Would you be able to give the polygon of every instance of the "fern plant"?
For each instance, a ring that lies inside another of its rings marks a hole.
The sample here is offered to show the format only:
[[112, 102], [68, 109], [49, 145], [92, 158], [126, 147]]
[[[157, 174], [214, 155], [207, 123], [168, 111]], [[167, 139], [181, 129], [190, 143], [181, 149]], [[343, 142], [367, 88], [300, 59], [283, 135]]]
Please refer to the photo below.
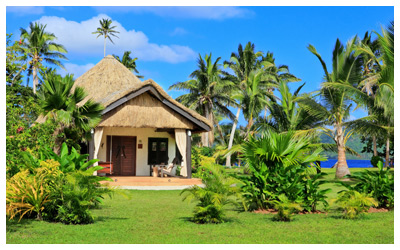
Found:
[[295, 137], [294, 131], [282, 133], [268, 131], [259, 138], [255, 138], [250, 136], [248, 141], [244, 142], [242, 146], [242, 157], [250, 171], [250, 175], [237, 176], [243, 183], [242, 188], [243, 194], [246, 199], [246, 205], [249, 210], [272, 208], [270, 201], [277, 200], [278, 195], [284, 194], [291, 201], [304, 204], [306, 210], [312, 210], [316, 208], [316, 204], [320, 202], [324, 202], [325, 194], [328, 190], [319, 190], [319, 186], [323, 183], [317, 179], [323, 175], [317, 175], [310, 177], [307, 172], [307, 168], [316, 162], [324, 159], [320, 154], [323, 150], [320, 148], [315, 149], [310, 153], [310, 137], [306, 136], [299, 138]]
[[335, 202], [339, 207], [339, 209], [343, 211], [343, 217], [347, 219], [355, 219], [367, 213], [367, 212], [371, 206], [377, 206], [378, 202], [372, 197], [368, 194], [362, 193], [352, 190], [341, 192]]
[[234, 178], [227, 175], [223, 167], [215, 164], [211, 164], [203, 167], [210, 173], [204, 176], [202, 181], [205, 186], [204, 188], [196, 186], [182, 190], [181, 195], [185, 194], [183, 200], [192, 201], [196, 201], [198, 202], [194, 210], [193, 221], [198, 224], [211, 223], [221, 223], [225, 221], [225, 212], [227, 204], [238, 204], [241, 198], [238, 185], [237, 187], [238, 181]]
[[274, 207], [277, 211], [277, 213], [274, 217], [273, 219], [279, 221], [283, 221], [287, 222], [292, 220], [292, 217], [295, 212], [303, 210], [301, 204], [296, 202], [290, 201], [286, 195], [282, 194], [277, 197], [278, 199], [279, 200], [270, 201], [270, 202]]
[[389, 168], [385, 169], [383, 166], [383, 162], [380, 161], [377, 163], [378, 171], [374, 171], [366, 170], [360, 173], [355, 173], [347, 176], [359, 182], [352, 186], [343, 182], [339, 182], [349, 190], [354, 190], [359, 192], [369, 194], [378, 201], [378, 207], [390, 209], [394, 207], [394, 174]]

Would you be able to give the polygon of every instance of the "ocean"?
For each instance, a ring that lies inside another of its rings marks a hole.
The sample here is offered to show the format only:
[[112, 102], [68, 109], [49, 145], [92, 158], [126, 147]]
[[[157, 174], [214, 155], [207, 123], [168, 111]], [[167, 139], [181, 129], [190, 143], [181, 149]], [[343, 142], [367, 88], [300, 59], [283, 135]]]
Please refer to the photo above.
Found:
[[[372, 168], [372, 163], [371, 165], [370, 160], [347, 160], [348, 167], [351, 168]], [[329, 160], [322, 162], [321, 163], [321, 168], [330, 168], [335, 164], [337, 160], [335, 159], [329, 159]]]

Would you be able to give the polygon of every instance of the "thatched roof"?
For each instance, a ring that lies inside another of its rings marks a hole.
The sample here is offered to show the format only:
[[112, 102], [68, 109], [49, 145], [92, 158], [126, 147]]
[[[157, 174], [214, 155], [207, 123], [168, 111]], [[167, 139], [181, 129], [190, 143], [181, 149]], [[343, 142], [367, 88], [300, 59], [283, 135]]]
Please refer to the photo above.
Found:
[[193, 123], [162, 103], [157, 97], [145, 92], [137, 97], [133, 98], [110, 111], [104, 114], [102, 120], [98, 126], [101, 127], [125, 127], [148, 128], [153, 128], [172, 129], [176, 128], [183, 129], [195, 129], [195, 125]]
[[[179, 113], [182, 124], [186, 124], [188, 128], [193, 126], [188, 125], [188, 122], [195, 123], [194, 129], [198, 131], [209, 131], [212, 125], [207, 119], [196, 112], [186, 107], [172, 98], [156, 83], [151, 79], [141, 82], [136, 76], [117, 60], [113, 56], [109, 55], [104, 58], [92, 68], [81, 76], [75, 80], [74, 88], [78, 86], [84, 88], [89, 94], [87, 98], [91, 98], [102, 104], [105, 108], [103, 117], [106, 118], [98, 126], [106, 126], [105, 124], [116, 126], [115, 122], [121, 119], [116, 117], [111, 121], [109, 112], [116, 115], [122, 112], [115, 112], [116, 109], [121, 110], [123, 104], [127, 104], [132, 98], [136, 98], [145, 92], [149, 92], [152, 96], [157, 98], [162, 103], [158, 104], [150, 102], [154, 108], [159, 105], [169, 106], [169, 112], [175, 112]], [[150, 112], [142, 114], [149, 116], [156, 113]], [[138, 128], [144, 124], [137, 124]], [[171, 121], [170, 125], [177, 124]], [[181, 125], [175, 128], [183, 128]], [[127, 122], [132, 119], [125, 120]], [[162, 118], [167, 120], [167, 117]], [[137, 112], [142, 112], [138, 110]]]
[[126, 90], [135, 87], [140, 87], [141, 81], [136, 76], [117, 60], [112, 55], [108, 55], [92, 68], [76, 79], [72, 90], [76, 87], [83, 87], [94, 101], [101, 103], [105, 107], [117, 100], [121, 97], [121, 94], [126, 93]]

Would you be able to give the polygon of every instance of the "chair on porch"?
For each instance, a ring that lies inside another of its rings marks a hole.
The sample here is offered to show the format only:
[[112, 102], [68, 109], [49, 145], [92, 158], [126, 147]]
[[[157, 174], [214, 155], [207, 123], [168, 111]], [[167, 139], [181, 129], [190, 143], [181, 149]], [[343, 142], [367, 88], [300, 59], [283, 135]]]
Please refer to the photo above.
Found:
[[176, 161], [179, 159], [175, 158], [174, 159], [168, 166], [167, 169], [161, 169], [161, 177], [164, 177], [164, 174], [168, 176], [172, 176], [175, 177], [176, 175], [176, 167], [177, 169]]

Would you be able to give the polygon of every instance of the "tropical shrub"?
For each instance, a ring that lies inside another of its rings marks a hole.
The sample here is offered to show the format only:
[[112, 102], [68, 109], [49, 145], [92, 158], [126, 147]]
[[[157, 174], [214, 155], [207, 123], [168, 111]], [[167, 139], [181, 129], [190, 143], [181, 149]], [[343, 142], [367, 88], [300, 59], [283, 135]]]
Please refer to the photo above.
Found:
[[278, 196], [278, 200], [274, 200], [270, 202], [278, 212], [273, 218], [274, 220], [287, 222], [292, 220], [292, 217], [295, 212], [302, 210], [302, 208], [300, 204], [296, 202], [291, 201], [283, 194], [282, 194]]
[[263, 209], [271, 208], [272, 201], [279, 200], [279, 195], [285, 195], [290, 201], [303, 204], [304, 210], [311, 211], [315, 211], [317, 204], [321, 202], [326, 205], [325, 195], [330, 189], [319, 190], [319, 186], [325, 182], [318, 180], [323, 175], [317, 174], [312, 177], [308, 173], [307, 168], [314, 165], [314, 162], [325, 159], [320, 155], [323, 149], [315, 149], [312, 151], [309, 147], [310, 138], [306, 136], [301, 138], [295, 138], [293, 132], [277, 133], [268, 131], [259, 138], [249, 137], [249, 140], [242, 145], [242, 158], [245, 162], [246, 166], [249, 169], [250, 175], [235, 176], [243, 182], [242, 191], [246, 201], [246, 208], [250, 210]]
[[394, 173], [388, 168], [384, 169], [382, 160], [377, 163], [378, 171], [374, 171], [364, 170], [363, 172], [355, 173], [349, 176], [347, 176], [357, 181], [359, 181], [353, 186], [343, 182], [339, 182], [348, 189], [356, 191], [363, 193], [369, 194], [378, 201], [378, 207], [382, 208], [386, 208], [390, 209], [394, 207]]
[[84, 171], [94, 164], [94, 163], [99, 161], [98, 159], [94, 159], [87, 161], [89, 154], [80, 154], [73, 146], [69, 152], [67, 144], [63, 143], [61, 147], [60, 153], [59, 155], [55, 153], [49, 148], [42, 150], [38, 151], [38, 158], [32, 153], [28, 151], [21, 153], [27, 167], [32, 170], [38, 167], [42, 161], [49, 159], [55, 160], [60, 163], [59, 169], [63, 172], [66, 173], [82, 170], [80, 171]]
[[339, 207], [339, 209], [343, 211], [343, 217], [347, 219], [355, 219], [367, 213], [367, 212], [371, 206], [377, 206], [378, 202], [372, 197], [368, 194], [362, 193], [352, 190], [348, 190], [340, 193], [338, 198], [335, 202]]
[[237, 186], [238, 181], [234, 178], [227, 175], [223, 167], [215, 164], [206, 165], [204, 168], [212, 174], [205, 175], [202, 181], [205, 186], [204, 188], [196, 186], [182, 190], [181, 195], [185, 194], [183, 200], [194, 201], [198, 202], [194, 210], [193, 222], [200, 224], [209, 223], [221, 223], [225, 221], [225, 209], [228, 204], [238, 204], [241, 198], [240, 194], [240, 190]]
[[198, 147], [192, 147], [191, 152], [192, 159], [191, 157], [192, 174], [195, 174], [200, 166], [200, 151]]
[[370, 161], [373, 167], [378, 167], [377, 165], [379, 161], [382, 161], [383, 163], [383, 159], [379, 156], [372, 156]]
[[27, 150], [37, 151], [38, 149], [46, 147], [53, 147], [54, 143], [54, 139], [52, 135], [56, 126], [55, 122], [49, 122], [42, 124], [36, 124], [32, 126], [37, 118], [40, 108], [37, 102], [36, 95], [33, 94], [31, 88], [16, 83], [13, 85], [7, 85], [6, 88], [6, 166], [6, 174], [8, 179], [20, 171], [23, 163], [20, 153]]
[[52, 192], [54, 191], [53, 187], [58, 183], [62, 175], [62, 172], [58, 170], [59, 163], [51, 160], [49, 160], [42, 163], [40, 168], [35, 169], [34, 174], [30, 174], [28, 170], [21, 171], [12, 177], [7, 181], [6, 196], [6, 211], [11, 220], [18, 215], [20, 216], [19, 221], [26, 215], [35, 214], [38, 220], [43, 220], [42, 214], [46, 207], [51, 201], [50, 197]]
[[109, 180], [108, 177], [93, 176], [94, 171], [101, 169], [101, 167], [92, 167], [85, 171], [78, 171], [67, 174], [64, 179], [61, 191], [61, 196], [58, 197], [58, 203], [59, 203], [55, 219], [65, 224], [88, 224], [94, 222], [94, 218], [90, 211], [90, 209], [98, 206], [104, 198], [104, 194], [112, 195], [112, 189], [101, 187], [98, 180]]
[[329, 205], [329, 204], [326, 199], [328, 198], [326, 194], [332, 190], [330, 189], [323, 189], [322, 190], [321, 185], [327, 183], [327, 181], [323, 180], [321, 180], [323, 176], [328, 175], [325, 173], [320, 173], [307, 177], [305, 177], [304, 188], [304, 194], [303, 205], [302, 203], [303, 208], [309, 212], [313, 212], [317, 211], [317, 205], [321, 203], [324, 207], [326, 210]]
[[20, 219], [26, 215], [36, 215], [38, 219], [43, 219], [49, 221], [58, 221], [67, 224], [83, 224], [92, 223], [94, 219], [89, 210], [99, 205], [106, 194], [111, 195], [114, 190], [100, 184], [101, 180], [111, 180], [110, 178], [97, 176], [93, 175], [94, 172], [103, 168], [99, 166], [93, 167], [88, 167], [98, 160], [86, 161], [86, 155], [80, 155], [73, 148], [69, 154], [66, 144], [63, 144], [60, 156], [54, 154], [51, 150], [39, 152], [39, 159], [27, 152], [24, 154], [25, 162], [30, 162], [28, 166], [24, 166], [25, 170], [11, 177], [7, 182], [7, 214], [11, 219], [20, 214]]

